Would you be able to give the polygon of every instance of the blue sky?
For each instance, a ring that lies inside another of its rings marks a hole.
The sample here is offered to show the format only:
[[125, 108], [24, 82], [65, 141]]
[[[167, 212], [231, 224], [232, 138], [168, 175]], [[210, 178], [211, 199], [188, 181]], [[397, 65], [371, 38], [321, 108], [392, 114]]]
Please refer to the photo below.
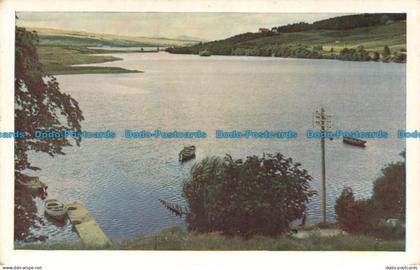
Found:
[[256, 32], [261, 27], [269, 28], [276, 26], [303, 21], [309, 23], [319, 20], [348, 14], [326, 13], [208, 13], [138, 13], [98, 12], [18, 12], [18, 17], [17, 24], [21, 26], [50, 28], [123, 35], [176, 38], [182, 36], [188, 36], [208, 40], [222, 39], [237, 34], [247, 32]]

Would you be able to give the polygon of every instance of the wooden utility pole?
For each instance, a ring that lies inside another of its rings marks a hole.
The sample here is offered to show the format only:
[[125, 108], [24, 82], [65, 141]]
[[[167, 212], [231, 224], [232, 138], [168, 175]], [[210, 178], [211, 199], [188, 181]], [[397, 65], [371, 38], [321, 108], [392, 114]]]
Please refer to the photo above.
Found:
[[[326, 210], [326, 178], [325, 157], [325, 139], [323, 136], [321, 139], [321, 173], [322, 179], [321, 183], [322, 189], [322, 221], [324, 224], [327, 223]], [[323, 108], [321, 110], [321, 132], [324, 133], [325, 131], [325, 112]]]
[[[322, 223], [327, 223], [326, 204], [326, 177], [325, 154], [325, 137], [321, 135], [321, 176], [322, 210]], [[321, 112], [317, 111], [316, 110], [314, 119], [315, 121], [314, 125], [319, 126], [321, 131], [322, 135], [324, 135], [326, 130], [331, 127], [330, 126], [331, 122], [329, 118], [330, 118], [330, 115], [326, 115], [325, 112], [324, 108], [321, 108]]]

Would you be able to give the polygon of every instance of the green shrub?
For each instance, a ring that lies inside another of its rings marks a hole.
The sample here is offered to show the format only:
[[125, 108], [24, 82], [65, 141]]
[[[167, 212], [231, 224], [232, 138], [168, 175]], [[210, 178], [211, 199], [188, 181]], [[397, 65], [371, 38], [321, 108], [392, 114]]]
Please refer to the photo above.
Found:
[[[390, 218], [405, 219], [405, 162], [400, 162], [392, 163], [382, 169], [382, 176], [377, 179], [374, 184], [372, 199], [377, 212], [378, 217], [386, 219]], [[406, 154], [402, 153], [403, 157]]]
[[306, 204], [316, 192], [309, 190], [309, 184], [312, 179], [305, 169], [300, 169], [300, 163], [294, 163], [291, 158], [286, 159], [280, 154], [275, 155], [265, 155], [261, 158], [254, 156], [247, 157], [244, 162], [240, 159], [234, 160], [228, 155], [223, 159], [215, 157], [204, 159], [193, 166], [191, 170], [191, 178], [183, 184], [183, 195], [188, 202], [189, 212], [186, 218], [189, 231], [208, 232], [216, 231], [229, 235], [238, 235], [249, 237], [256, 234], [265, 235], [276, 235], [288, 230], [290, 222], [301, 217], [306, 208]]
[[[367, 233], [386, 238], [403, 238], [405, 234], [404, 220], [405, 218], [405, 161], [401, 162], [391, 163], [382, 169], [382, 176], [377, 179], [374, 183], [373, 194], [370, 199], [360, 200], [355, 200], [353, 193], [351, 188], [345, 188], [342, 192], [340, 196], [336, 201], [335, 210], [337, 221], [346, 231]], [[386, 221], [390, 219], [398, 219], [400, 224], [394, 226]], [[404, 157], [404, 153], [400, 154]]]
[[348, 231], [354, 232], [358, 232], [369, 231], [372, 227], [372, 215], [373, 209], [371, 200], [355, 200], [352, 189], [347, 187], [342, 192], [340, 196], [336, 201], [335, 209], [337, 221], [342, 227]]
[[352, 189], [348, 187], [344, 188], [340, 196], [336, 201], [335, 208], [336, 219], [339, 224], [345, 229], [349, 229], [351, 226], [352, 221], [354, 216], [355, 216], [354, 210], [354, 206], [355, 200]]

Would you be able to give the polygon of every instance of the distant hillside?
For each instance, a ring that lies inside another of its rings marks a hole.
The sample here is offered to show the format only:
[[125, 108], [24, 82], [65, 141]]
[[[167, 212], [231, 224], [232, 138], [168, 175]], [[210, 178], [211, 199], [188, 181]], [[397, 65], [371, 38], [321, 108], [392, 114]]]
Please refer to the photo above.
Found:
[[184, 40], [192, 41], [198, 43], [201, 41], [202, 42], [209, 41], [209, 40], [197, 37], [185, 35], [182, 35], [174, 37], [177, 39]]
[[27, 30], [37, 32], [40, 39], [39, 45], [57, 45], [70, 46], [68, 45], [77, 46], [104, 46], [127, 47], [145, 47], [149, 46], [154, 47], [158, 46], [162, 47], [175, 46], [186, 46], [196, 44], [197, 42], [189, 40], [143, 37], [128, 36], [105, 34], [91, 33], [87, 32], [63, 30], [46, 28], [34, 28], [26, 27]]
[[295, 32], [313, 30], [345, 30], [364, 27], [383, 25], [389, 24], [394, 22], [406, 20], [406, 14], [397, 14], [383, 13], [381, 14], [368, 14], [350, 15], [331, 18], [323, 20], [317, 21], [311, 24], [302, 22], [298, 23], [285, 25], [286, 26], [273, 27], [271, 31], [280, 32]]
[[[160, 50], [153, 48], [145, 49], [134, 49], [128, 47], [157, 47], [184, 46], [196, 44], [196, 42], [189, 40], [128, 36], [103, 34], [64, 30], [45, 28], [39, 28], [23, 27], [30, 31], [35, 31], [40, 39], [36, 45], [37, 54], [45, 72], [52, 75], [73, 74], [112, 73], [138, 73], [143, 72], [138, 70], [130, 70], [118, 67], [94, 66], [74, 66], [77, 65], [99, 63], [121, 60], [121, 58], [107, 55], [100, 55], [98, 54], [120, 53], [156, 53]], [[126, 47], [123, 49], [119, 48], [114, 50], [101, 48], [105, 46], [114, 47]], [[98, 48], [87, 48], [89, 47], [100, 47]]]
[[[276, 27], [270, 29], [260, 28], [259, 32], [240, 34], [223, 40], [201, 43], [191, 46], [174, 47], [167, 50], [172, 53], [197, 54], [201, 51], [206, 50], [215, 55], [239, 55], [308, 58], [321, 58], [364, 61], [405, 62], [406, 32], [405, 14], [363, 14], [337, 17], [312, 23], [300, 23]], [[383, 53], [386, 45], [390, 52]]]

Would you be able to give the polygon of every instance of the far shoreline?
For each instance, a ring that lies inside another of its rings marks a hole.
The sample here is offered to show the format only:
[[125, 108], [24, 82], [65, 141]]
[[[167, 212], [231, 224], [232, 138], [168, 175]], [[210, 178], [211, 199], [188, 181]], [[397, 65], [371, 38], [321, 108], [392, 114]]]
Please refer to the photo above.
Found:
[[[210, 56], [206, 57], [207, 58], [214, 56], [218, 56], [239, 57], [250, 57], [257, 58], [278, 59], [286, 59], [307, 60], [327, 60], [345, 62], [367, 63], [373, 63], [394, 64], [406, 64], [406, 62], [382, 61], [378, 61], [370, 60], [365, 61], [363, 60], [357, 61], [359, 60], [348, 60], [336, 58], [330, 57], [332, 58], [326, 57], [319, 58], [303, 57], [296, 57], [274, 56], [252, 55], [236, 55], [232, 54], [228, 55], [215, 54]], [[198, 57], [202, 57], [200, 55], [191, 53], [175, 53], [165, 50], [167, 53], [175, 55], [193, 55]]]
[[[96, 54], [103, 54], [110, 53], [102, 49], [90, 49], [85, 46], [44, 46], [42, 45], [37, 47], [38, 54], [44, 70], [49, 75], [64, 75], [87, 74], [98, 74], [121, 73], [144, 73], [144, 71], [138, 70], [131, 70], [119, 67], [93, 66], [78, 66], [80, 65], [106, 63], [123, 60], [124, 59], [108, 55], [93, 55]], [[121, 53], [132, 53], [132, 51], [125, 50], [121, 50]], [[110, 52], [115, 54], [115, 51]]]

